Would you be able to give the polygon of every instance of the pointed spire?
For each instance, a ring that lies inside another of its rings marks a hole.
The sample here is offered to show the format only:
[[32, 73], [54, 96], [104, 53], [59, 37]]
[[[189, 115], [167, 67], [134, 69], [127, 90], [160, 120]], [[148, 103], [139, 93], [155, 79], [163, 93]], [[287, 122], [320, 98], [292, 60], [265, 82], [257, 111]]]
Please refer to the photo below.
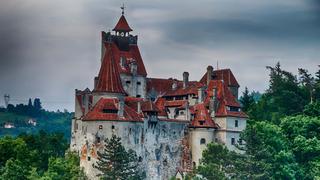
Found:
[[132, 30], [128, 24], [128, 23], [124, 15], [124, 11], [125, 7], [124, 4], [120, 7], [122, 10], [122, 14], [118, 22], [113, 30], [113, 31], [128, 32], [132, 31]]
[[117, 65], [114, 59], [113, 52], [113, 47], [114, 45], [110, 43], [106, 43], [105, 45], [106, 47], [106, 51], [103, 60], [100, 70], [96, 87], [95, 87], [94, 91], [101, 92], [117, 93], [126, 94], [122, 86], [120, 75]]

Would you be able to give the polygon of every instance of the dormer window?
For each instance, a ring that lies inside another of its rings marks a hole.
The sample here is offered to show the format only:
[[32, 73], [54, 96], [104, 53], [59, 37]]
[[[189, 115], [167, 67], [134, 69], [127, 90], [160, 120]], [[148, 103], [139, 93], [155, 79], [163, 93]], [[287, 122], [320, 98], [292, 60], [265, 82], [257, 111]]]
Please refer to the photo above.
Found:
[[115, 109], [103, 109], [103, 111], [102, 109], [103, 113], [110, 113], [115, 114], [119, 111]]
[[199, 121], [200, 125], [204, 125], [204, 121]]
[[239, 107], [229, 106], [227, 108], [228, 111], [239, 112], [240, 108]]
[[123, 69], [125, 67], [126, 63], [126, 58], [124, 57], [120, 57], [120, 65]]

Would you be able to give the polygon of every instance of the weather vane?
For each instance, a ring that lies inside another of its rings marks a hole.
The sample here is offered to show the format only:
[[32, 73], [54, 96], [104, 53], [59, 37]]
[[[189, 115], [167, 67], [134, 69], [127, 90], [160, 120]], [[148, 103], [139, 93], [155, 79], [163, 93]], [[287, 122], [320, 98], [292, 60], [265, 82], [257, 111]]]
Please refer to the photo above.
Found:
[[122, 15], [124, 15], [124, 11], [125, 7], [124, 2], [123, 4], [120, 8], [122, 9]]

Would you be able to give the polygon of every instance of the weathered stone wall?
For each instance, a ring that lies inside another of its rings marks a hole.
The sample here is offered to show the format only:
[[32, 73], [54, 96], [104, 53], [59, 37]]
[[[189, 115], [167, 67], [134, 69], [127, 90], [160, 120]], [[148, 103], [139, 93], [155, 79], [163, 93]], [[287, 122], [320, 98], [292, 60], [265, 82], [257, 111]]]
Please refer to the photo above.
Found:
[[113, 133], [122, 139], [122, 144], [128, 149], [132, 149], [136, 151], [138, 157], [142, 160], [142, 164], [147, 174], [147, 179], [168, 179], [176, 174], [176, 170], [180, 167], [182, 152], [182, 139], [186, 136], [187, 122], [177, 122], [159, 121], [155, 124], [151, 125], [147, 119], [143, 122], [130, 122], [108, 121], [82, 121], [82, 126], [80, 130], [81, 132], [78, 131], [76, 137], [72, 140], [72, 144], [77, 144], [72, 148], [80, 153], [81, 161], [81, 166], [84, 167], [85, 171], [90, 179], [97, 179], [96, 174], [99, 172], [91, 166], [96, 162], [96, 151], [103, 149], [103, 139], [111, 137]]

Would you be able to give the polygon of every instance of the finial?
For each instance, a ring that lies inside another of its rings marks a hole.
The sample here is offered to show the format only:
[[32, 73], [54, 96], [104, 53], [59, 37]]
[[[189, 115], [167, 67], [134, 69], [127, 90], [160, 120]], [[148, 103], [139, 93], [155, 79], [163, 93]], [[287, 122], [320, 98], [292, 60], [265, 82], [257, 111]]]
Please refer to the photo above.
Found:
[[122, 9], [122, 15], [124, 15], [124, 11], [125, 7], [124, 2], [123, 4], [120, 8]]

